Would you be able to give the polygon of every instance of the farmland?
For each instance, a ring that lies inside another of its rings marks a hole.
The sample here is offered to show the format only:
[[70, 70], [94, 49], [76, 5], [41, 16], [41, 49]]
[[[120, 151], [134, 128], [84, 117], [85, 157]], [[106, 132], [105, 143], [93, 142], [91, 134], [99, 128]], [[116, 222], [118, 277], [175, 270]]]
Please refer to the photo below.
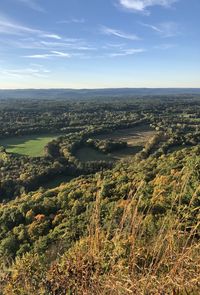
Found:
[[78, 149], [76, 153], [76, 157], [81, 161], [83, 162], [94, 161], [109, 160], [110, 158], [109, 156], [102, 153], [92, 148], [88, 147], [83, 147], [79, 149]]
[[122, 141], [127, 143], [127, 146], [121, 149], [117, 150], [107, 153], [103, 153], [90, 147], [82, 147], [78, 149], [76, 155], [79, 160], [83, 162], [92, 161], [101, 161], [118, 160], [132, 156], [138, 153], [145, 145], [156, 133], [149, 125], [142, 125], [137, 127], [121, 129], [116, 130], [111, 133], [107, 133], [95, 136], [92, 138], [99, 140], [105, 140]]
[[1, 139], [0, 141], [0, 145], [4, 147], [8, 153], [12, 153], [17, 155], [21, 155], [33, 157], [43, 156], [44, 154], [44, 148], [46, 144], [54, 139], [59, 136], [59, 134], [55, 135], [51, 135], [47, 134], [45, 135], [32, 135], [20, 136], [16, 136], [9, 138]]
[[144, 146], [145, 143], [152, 137], [156, 134], [156, 131], [154, 129], [150, 128], [149, 124], [146, 124], [131, 128], [120, 129], [113, 131], [113, 132], [101, 135], [95, 136], [96, 139], [108, 139], [125, 141], [127, 142], [129, 146]]

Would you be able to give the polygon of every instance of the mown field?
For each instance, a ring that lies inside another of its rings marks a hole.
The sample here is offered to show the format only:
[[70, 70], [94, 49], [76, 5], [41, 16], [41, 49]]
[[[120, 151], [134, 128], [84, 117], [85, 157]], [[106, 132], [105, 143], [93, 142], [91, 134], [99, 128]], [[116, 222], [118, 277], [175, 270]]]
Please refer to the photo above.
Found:
[[81, 162], [108, 160], [119, 160], [128, 157], [137, 153], [142, 150], [147, 141], [155, 135], [156, 131], [151, 129], [148, 125], [142, 125], [137, 127], [117, 130], [111, 133], [103, 134], [92, 137], [95, 139], [104, 140], [112, 139], [118, 141], [124, 141], [128, 143], [128, 147], [115, 151], [109, 154], [105, 154], [93, 148], [89, 147], [82, 147], [76, 151], [76, 156]]
[[83, 147], [79, 149], [78, 149], [76, 153], [76, 157], [82, 162], [94, 161], [98, 161], [111, 160], [111, 157], [99, 151], [94, 149], [95, 148], [87, 147]]
[[0, 139], [0, 146], [1, 146], [5, 147], [7, 152], [19, 155], [24, 155], [32, 157], [43, 156], [44, 154], [44, 148], [46, 144], [59, 136], [60, 134], [48, 134], [44, 135], [35, 135], [17, 136], [4, 139]]
[[[88, 147], [83, 147], [77, 151], [76, 155], [79, 160], [83, 162], [91, 161], [95, 161], [116, 159], [120, 159], [134, 154], [141, 150], [144, 145], [156, 132], [148, 127], [150, 126], [144, 125], [139, 127], [129, 128], [123, 129], [114, 131], [114, 132], [101, 135], [95, 136], [96, 139], [109, 139], [125, 141], [128, 143], [128, 148], [123, 149], [119, 151], [115, 152], [110, 155], [107, 155]], [[34, 135], [16, 136], [0, 140], [0, 146], [5, 147], [7, 152], [19, 155], [24, 155], [32, 157], [43, 156], [44, 154], [44, 148], [47, 143], [60, 136], [60, 134], [46, 134], [42, 135]]]
[[147, 125], [141, 125], [141, 126], [130, 128], [122, 129], [114, 131], [114, 132], [101, 135], [95, 136], [96, 139], [102, 139], [100, 140], [109, 139], [117, 140], [126, 141], [130, 147], [139, 146], [144, 146], [147, 141], [156, 134], [156, 131], [149, 127], [151, 126]]

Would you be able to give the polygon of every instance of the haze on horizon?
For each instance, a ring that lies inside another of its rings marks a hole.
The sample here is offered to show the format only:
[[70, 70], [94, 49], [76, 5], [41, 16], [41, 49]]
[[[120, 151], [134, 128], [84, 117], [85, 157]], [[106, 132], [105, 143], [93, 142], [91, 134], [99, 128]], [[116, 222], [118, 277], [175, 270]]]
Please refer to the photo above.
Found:
[[0, 89], [35, 88], [109, 88], [128, 87], [132, 88], [155, 87], [198, 88], [200, 84], [200, 60], [199, 56], [200, 46], [200, 21], [199, 17], [200, 5], [200, 0], [97, 0], [62, 0], [58, 1], [30, 0], [0, 0]]

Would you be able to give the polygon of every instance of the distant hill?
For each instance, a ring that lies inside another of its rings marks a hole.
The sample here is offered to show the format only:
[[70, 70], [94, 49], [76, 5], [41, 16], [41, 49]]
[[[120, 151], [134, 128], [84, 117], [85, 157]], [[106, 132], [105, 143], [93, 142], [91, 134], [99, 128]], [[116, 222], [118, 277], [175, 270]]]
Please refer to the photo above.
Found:
[[118, 96], [116, 97], [123, 96], [133, 96], [138, 95], [136, 96], [157, 95], [181, 95], [186, 94], [195, 95], [200, 94], [200, 88], [108, 88], [104, 89], [78, 89], [80, 90], [72, 89], [27, 89], [5, 90], [0, 90], [0, 99], [7, 99], [11, 98], [20, 99], [49, 99], [56, 98], [60, 99], [83, 98], [102, 97], [111, 96], [109, 97]]

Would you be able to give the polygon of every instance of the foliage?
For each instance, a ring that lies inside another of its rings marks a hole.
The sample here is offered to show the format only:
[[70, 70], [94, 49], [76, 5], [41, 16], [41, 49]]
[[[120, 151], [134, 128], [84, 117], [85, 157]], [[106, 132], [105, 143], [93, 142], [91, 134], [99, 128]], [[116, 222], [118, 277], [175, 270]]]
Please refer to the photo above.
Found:
[[[137, 99], [128, 98], [123, 101], [117, 99], [113, 101], [76, 101], [75, 103], [63, 101], [47, 103], [47, 101], [37, 102], [30, 100], [18, 109], [3, 102], [0, 112], [5, 121], [2, 127], [1, 135], [6, 137], [5, 130], [10, 134], [25, 134], [44, 131], [48, 124], [52, 132], [63, 131], [63, 135], [47, 144], [45, 148], [45, 156], [34, 158], [9, 154], [2, 147], [0, 151], [1, 177], [0, 190], [2, 202], [0, 206], [0, 294], [5, 295], [53, 294], [57, 295], [74, 294], [168, 294], [199, 294], [200, 266], [199, 256], [200, 246], [199, 240], [200, 226], [199, 220], [200, 198], [199, 174], [200, 162], [200, 148], [198, 144], [199, 126], [199, 103], [197, 99], [181, 97], [174, 107], [174, 98], [169, 98], [164, 101], [157, 97], [153, 101], [143, 97], [139, 104]], [[105, 139], [97, 139], [96, 135], [105, 135], [121, 128], [142, 126], [149, 123], [157, 132], [145, 145], [142, 151], [133, 156], [114, 163], [109, 161], [80, 161], [77, 157], [77, 149], [84, 147], [88, 147], [103, 151], [106, 155], [114, 149], [123, 147], [127, 143]], [[31, 192], [57, 175], [70, 175], [76, 178], [52, 189], [41, 188]]]

